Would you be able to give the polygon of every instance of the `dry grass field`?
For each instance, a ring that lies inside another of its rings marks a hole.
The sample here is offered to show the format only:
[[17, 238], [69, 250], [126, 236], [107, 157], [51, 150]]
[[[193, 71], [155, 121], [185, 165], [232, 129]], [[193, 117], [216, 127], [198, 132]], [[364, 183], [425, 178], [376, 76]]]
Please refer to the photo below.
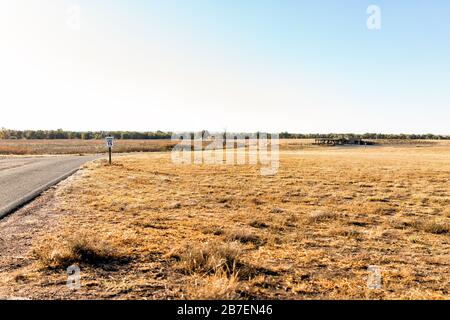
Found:
[[[73, 154], [93, 154], [105, 152], [105, 140], [78, 140], [74, 139], [72, 140], [0, 140], [0, 155], [50, 155]], [[170, 150], [176, 143], [169, 140], [118, 140], [115, 145], [114, 152], [118, 153], [141, 152], [160, 152]]]
[[[52, 155], [75, 154], [94, 154], [106, 152], [104, 140], [79, 140], [75, 139], [71, 140], [0, 140], [0, 155]], [[169, 140], [116, 140], [114, 149], [114, 153], [148, 152], [162, 152], [171, 150], [178, 142]], [[441, 146], [450, 145], [450, 140], [439, 141], [423, 140], [378, 140], [376, 142], [382, 145], [405, 145], [428, 146]], [[295, 150], [308, 148], [312, 148], [313, 139], [280, 139], [280, 148], [283, 150]]]
[[[0, 295], [50, 299], [58, 298], [67, 299], [91, 298], [106, 299], [418, 299], [450, 299], [450, 145], [445, 144], [417, 146], [334, 148], [310, 148], [282, 151], [279, 172], [274, 176], [261, 176], [257, 165], [173, 165], [169, 153], [154, 153], [120, 157], [111, 167], [103, 161], [94, 162], [57, 188], [48, 211], [52, 213], [52, 227], [42, 226], [25, 256], [29, 263], [8, 263], [4, 254], [0, 286]], [[66, 287], [66, 268], [74, 263], [81, 267], [82, 285], [80, 290], [72, 291]], [[375, 266], [381, 271], [381, 289], [368, 289], [369, 266]]]

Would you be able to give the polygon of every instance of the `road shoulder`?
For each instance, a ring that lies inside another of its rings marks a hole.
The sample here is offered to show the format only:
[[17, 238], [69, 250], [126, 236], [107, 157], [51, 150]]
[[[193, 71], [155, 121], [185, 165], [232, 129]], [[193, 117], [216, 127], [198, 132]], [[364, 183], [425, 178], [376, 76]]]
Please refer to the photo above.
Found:
[[[17, 211], [13, 214], [6, 217], [0, 221], [0, 298], [28, 298], [25, 288], [28, 280], [22, 275], [22, 271], [30, 268], [34, 261], [34, 259], [28, 255], [34, 241], [46, 234], [52, 233], [55, 229], [61, 217], [65, 214], [57, 210], [56, 201], [56, 187], [52, 187], [34, 200]], [[11, 281], [18, 285], [11, 286]]]

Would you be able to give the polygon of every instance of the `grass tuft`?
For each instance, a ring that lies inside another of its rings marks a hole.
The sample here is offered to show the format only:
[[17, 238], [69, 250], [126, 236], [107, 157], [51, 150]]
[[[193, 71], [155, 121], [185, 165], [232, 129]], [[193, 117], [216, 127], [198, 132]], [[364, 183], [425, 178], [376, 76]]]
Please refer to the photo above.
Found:
[[215, 274], [219, 272], [225, 272], [228, 276], [236, 272], [236, 268], [241, 264], [239, 260], [241, 253], [241, 249], [237, 243], [227, 243], [209, 242], [205, 244], [193, 244], [173, 250], [167, 257], [176, 259], [178, 263], [177, 267], [187, 273], [192, 274], [200, 273], [203, 274]]
[[326, 221], [333, 220], [337, 218], [337, 214], [332, 212], [328, 212], [319, 211], [315, 212], [314, 212], [308, 215], [308, 220], [309, 222], [314, 223]]
[[244, 244], [251, 243], [257, 245], [262, 245], [264, 242], [261, 238], [253, 233], [252, 230], [241, 228], [237, 229], [235, 229], [228, 232], [226, 236], [228, 241], [238, 241]]
[[74, 264], [87, 264], [92, 266], [96, 266], [100, 264], [107, 264], [123, 260], [123, 256], [119, 252], [118, 248], [114, 248], [109, 244], [100, 240], [96, 237], [91, 235], [81, 233], [73, 236], [70, 236], [60, 242], [54, 239], [50, 239], [32, 250], [32, 253], [38, 260], [43, 267], [51, 269], [64, 268]]
[[197, 278], [186, 286], [186, 298], [193, 300], [234, 300], [239, 298], [237, 291], [239, 287], [239, 282], [238, 278], [236, 274], [228, 275], [223, 272], [219, 272], [216, 274], [205, 277]]
[[260, 220], [256, 219], [255, 219], [251, 221], [249, 225], [252, 227], [262, 229], [266, 228], [269, 226], [266, 223]]
[[441, 235], [450, 233], [450, 224], [445, 222], [437, 221], [416, 221], [412, 223], [414, 227], [425, 232], [438, 235]]

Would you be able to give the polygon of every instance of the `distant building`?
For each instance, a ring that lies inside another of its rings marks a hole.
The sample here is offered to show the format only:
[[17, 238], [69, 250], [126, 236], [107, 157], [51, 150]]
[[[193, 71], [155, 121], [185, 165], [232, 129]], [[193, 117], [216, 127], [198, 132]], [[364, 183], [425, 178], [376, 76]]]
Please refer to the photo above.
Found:
[[364, 140], [360, 139], [350, 138], [318, 138], [316, 139], [315, 140], [315, 145], [329, 145], [333, 146], [340, 145], [374, 145], [374, 142]]

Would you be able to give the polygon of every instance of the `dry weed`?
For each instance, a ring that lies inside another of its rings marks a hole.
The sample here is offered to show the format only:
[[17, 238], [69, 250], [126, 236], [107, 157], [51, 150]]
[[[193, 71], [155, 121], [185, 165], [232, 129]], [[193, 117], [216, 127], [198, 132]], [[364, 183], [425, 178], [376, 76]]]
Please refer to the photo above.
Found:
[[54, 269], [59, 268], [65, 268], [74, 264], [83, 264], [96, 265], [116, 262], [124, 258], [118, 249], [113, 247], [109, 244], [92, 235], [84, 233], [74, 234], [61, 239], [49, 238], [31, 251], [33, 256], [38, 259], [42, 267]]

